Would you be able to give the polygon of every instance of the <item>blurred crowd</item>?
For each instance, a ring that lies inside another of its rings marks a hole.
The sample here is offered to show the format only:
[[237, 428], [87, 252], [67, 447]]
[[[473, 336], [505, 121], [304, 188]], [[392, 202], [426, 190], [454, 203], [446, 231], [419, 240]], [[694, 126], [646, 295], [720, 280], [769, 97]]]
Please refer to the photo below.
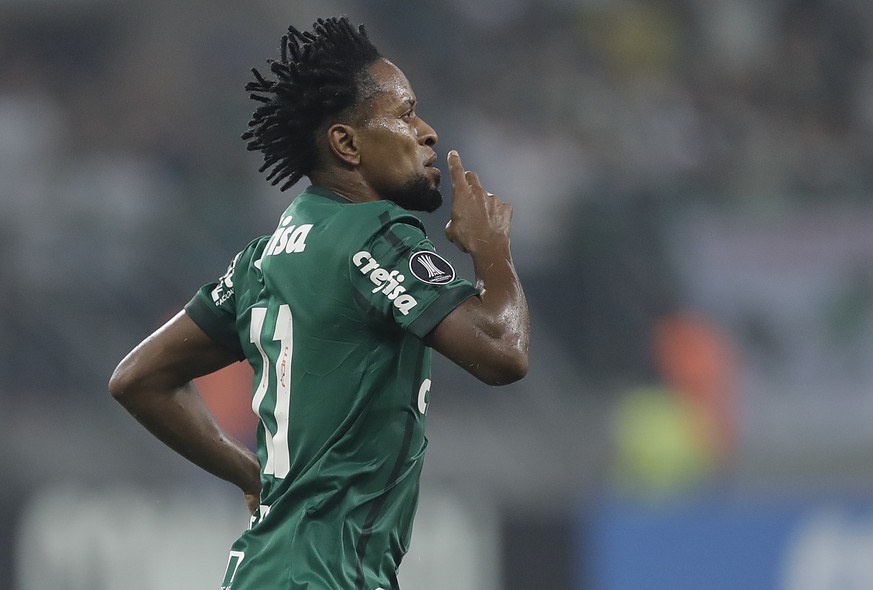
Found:
[[[778, 0], [774, 2], [665, 0], [606, 2], [587, 0], [447, 2], [410, 10], [401, 0], [369, 2], [365, 10], [340, 3], [216, 2], [7, 2], [0, 4], [0, 217], [6, 306], [0, 316], [5, 351], [0, 368], [5, 393], [34, 389], [48, 395], [94, 387], [131, 336], [179, 306], [196, 285], [216, 272], [248, 236], [266, 231], [286, 198], [268, 189], [256, 174], [257, 158], [245, 152], [238, 137], [252, 108], [243, 90], [249, 70], [273, 55], [286, 23], [305, 27], [320, 14], [345, 13], [367, 24], [373, 37], [409, 74], [422, 100], [422, 114], [435, 124], [446, 147], [459, 147], [497, 192], [516, 203], [516, 235], [523, 267], [547, 277], [576, 260], [587, 211], [639, 220], [657, 235], [657, 213], [678, 200], [707, 200], [721, 207], [780, 208], [815, 199], [866, 199], [873, 179], [873, 7], [862, 0]], [[619, 235], [611, 247], [645, 253], [649, 245], [624, 242]]]
[[[710, 199], [721, 206], [780, 207], [797, 200], [869, 197], [873, 171], [873, 7], [862, 0], [782, 0], [773, 2], [660, 0], [630, 2], [498, 0], [442, 3], [412, 11], [402, 2], [385, 0], [354, 10], [386, 53], [407, 70], [421, 97], [422, 111], [442, 133], [444, 145], [460, 147], [498, 193], [516, 203], [518, 248], [527, 267], [547, 274], [571, 260], [586, 207], [601, 200], [632, 209], [634, 200]], [[93, 2], [0, 4], [0, 195], [6, 305], [1, 317], [5, 351], [0, 374], [5, 385], [51, 392], [93, 384], [105, 369], [103, 354], [115, 355], [132, 332], [176, 308], [198, 282], [215, 273], [248, 236], [265, 231], [286, 198], [266, 189], [238, 138], [252, 109], [242, 88], [252, 68], [272, 56], [286, 22], [304, 27], [319, 14], [343, 12], [341, 4], [298, 3], [299, 9], [272, 2]]]

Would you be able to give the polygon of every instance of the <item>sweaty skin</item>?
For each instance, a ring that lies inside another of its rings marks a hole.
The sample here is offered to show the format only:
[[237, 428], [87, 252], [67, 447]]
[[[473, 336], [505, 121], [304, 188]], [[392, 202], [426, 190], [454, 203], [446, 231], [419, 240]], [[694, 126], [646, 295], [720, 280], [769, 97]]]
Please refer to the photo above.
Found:
[[450, 218], [445, 231], [447, 238], [462, 251], [471, 255], [477, 280], [481, 286], [479, 296], [468, 299], [445, 318], [426, 339], [426, 343], [484, 382], [493, 385], [506, 384], [522, 378], [527, 373], [530, 327], [527, 303], [512, 261], [510, 246], [512, 207], [483, 188], [476, 173], [464, 170], [458, 151], [452, 150], [447, 157], [453, 192]]

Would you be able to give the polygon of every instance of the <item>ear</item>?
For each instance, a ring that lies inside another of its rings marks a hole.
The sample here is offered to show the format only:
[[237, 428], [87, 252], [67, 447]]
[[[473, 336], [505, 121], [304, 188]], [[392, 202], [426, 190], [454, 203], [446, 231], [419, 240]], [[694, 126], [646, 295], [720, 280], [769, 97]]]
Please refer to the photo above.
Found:
[[329, 127], [327, 131], [327, 137], [328, 145], [331, 151], [337, 158], [350, 165], [356, 166], [360, 164], [359, 138], [355, 129], [349, 125], [336, 123]]

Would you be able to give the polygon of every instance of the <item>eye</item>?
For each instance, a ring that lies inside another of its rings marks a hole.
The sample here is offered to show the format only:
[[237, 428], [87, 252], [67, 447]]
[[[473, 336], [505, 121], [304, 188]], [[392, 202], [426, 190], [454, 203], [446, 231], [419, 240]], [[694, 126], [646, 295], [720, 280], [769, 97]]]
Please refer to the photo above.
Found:
[[402, 115], [401, 118], [408, 120], [415, 118], [415, 112], [413, 108]]

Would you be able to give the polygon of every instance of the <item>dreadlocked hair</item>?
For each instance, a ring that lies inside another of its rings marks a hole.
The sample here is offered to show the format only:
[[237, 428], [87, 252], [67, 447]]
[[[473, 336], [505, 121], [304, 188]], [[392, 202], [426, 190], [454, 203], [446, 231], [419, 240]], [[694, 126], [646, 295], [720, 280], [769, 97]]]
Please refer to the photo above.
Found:
[[269, 68], [275, 79], [265, 78], [257, 69], [251, 68], [255, 79], [244, 86], [252, 99], [262, 104], [255, 110], [243, 136], [249, 151], [262, 151], [265, 161], [258, 171], [264, 172], [272, 168], [266, 178], [274, 185], [284, 182], [279, 190], [287, 190], [317, 165], [316, 132], [328, 118], [358, 104], [369, 78], [365, 68], [382, 56], [368, 38], [363, 25], [355, 29], [347, 18], [318, 19], [311, 31], [302, 32], [291, 26], [281, 40], [280, 59], [268, 59]]

